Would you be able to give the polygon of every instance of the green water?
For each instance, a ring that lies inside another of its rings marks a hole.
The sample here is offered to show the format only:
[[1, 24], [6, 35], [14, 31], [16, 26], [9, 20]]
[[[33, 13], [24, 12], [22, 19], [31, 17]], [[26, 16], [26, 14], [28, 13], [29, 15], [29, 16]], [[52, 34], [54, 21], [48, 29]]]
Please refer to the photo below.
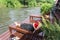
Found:
[[19, 22], [24, 20], [24, 19], [28, 17], [28, 15], [26, 11], [25, 13], [26, 8], [25, 10], [23, 9], [17, 9], [19, 10], [15, 9], [0, 9], [0, 34], [4, 33], [8, 28], [8, 25], [16, 21], [20, 21]]
[[[4, 8], [0, 8], [0, 34], [1, 34], [8, 30], [8, 25], [11, 25], [9, 24], [16, 22], [14, 21], [19, 21], [20, 22], [27, 18], [28, 16], [29, 18], [29, 15], [33, 14], [37, 14], [38, 13], [39, 15], [38, 10], [36, 12], [37, 7], [36, 9], [34, 8], [26, 8], [16, 9], [12, 9], [8, 8], [10, 9]], [[38, 9], [39, 9], [39, 8], [38, 7]], [[35, 10], [35, 11], [34, 12], [34, 10]]]

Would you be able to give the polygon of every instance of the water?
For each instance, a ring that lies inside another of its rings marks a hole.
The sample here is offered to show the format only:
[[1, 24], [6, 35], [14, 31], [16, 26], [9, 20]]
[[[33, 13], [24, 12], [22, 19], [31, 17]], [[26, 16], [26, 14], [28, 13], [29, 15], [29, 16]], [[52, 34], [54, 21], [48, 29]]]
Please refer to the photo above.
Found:
[[8, 25], [11, 25], [9, 24], [16, 22], [14, 21], [19, 21], [20, 22], [27, 18], [27, 16], [28, 18], [30, 14], [38, 14], [39, 16], [40, 12], [39, 8], [28, 8], [16, 9], [11, 9], [1, 8], [0, 11], [0, 34], [1, 34], [8, 30]]

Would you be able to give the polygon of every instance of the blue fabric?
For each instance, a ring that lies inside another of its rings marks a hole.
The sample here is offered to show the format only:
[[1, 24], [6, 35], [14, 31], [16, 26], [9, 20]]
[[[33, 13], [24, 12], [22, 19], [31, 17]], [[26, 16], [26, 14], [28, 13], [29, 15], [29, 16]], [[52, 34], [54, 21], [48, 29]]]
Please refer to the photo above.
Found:
[[25, 23], [21, 24], [21, 28], [31, 31], [34, 31], [33, 25], [32, 24], [28, 24]]

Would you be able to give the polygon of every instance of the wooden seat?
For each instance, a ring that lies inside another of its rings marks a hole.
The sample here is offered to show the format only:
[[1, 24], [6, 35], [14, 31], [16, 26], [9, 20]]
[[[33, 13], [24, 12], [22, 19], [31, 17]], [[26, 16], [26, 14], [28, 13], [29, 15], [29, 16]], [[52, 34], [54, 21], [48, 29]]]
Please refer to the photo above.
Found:
[[41, 21], [42, 17], [41, 16], [31, 15], [30, 16], [30, 22], [33, 23], [36, 21]]
[[[10, 35], [13, 35], [19, 37], [20, 39], [26, 34], [31, 34], [32, 32], [25, 30], [15, 26], [16, 27], [10, 26], [9, 25]], [[16, 32], [13, 32], [14, 31]]]
[[[32, 23], [36, 21], [38, 21], [42, 22], [42, 17], [42, 16], [32, 15], [30, 15], [30, 22]], [[46, 15], [44, 16], [43, 16], [45, 19], [50, 20], [51, 20], [50, 17], [50, 15]]]

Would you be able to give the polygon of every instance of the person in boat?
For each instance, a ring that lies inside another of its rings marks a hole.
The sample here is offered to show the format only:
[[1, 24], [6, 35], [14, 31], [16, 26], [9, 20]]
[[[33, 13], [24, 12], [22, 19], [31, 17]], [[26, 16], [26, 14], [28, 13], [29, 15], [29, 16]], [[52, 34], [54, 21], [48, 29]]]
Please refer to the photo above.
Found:
[[38, 30], [38, 33], [43, 31], [41, 29], [42, 23], [41, 25], [40, 21], [36, 21], [32, 24], [29, 24], [25, 23], [19, 24], [16, 22], [15, 24], [19, 26], [20, 26], [20, 28], [28, 30], [33, 32], [34, 34], [35, 32], [36, 31]]
[[[33, 35], [29, 36], [31, 35], [28, 35], [28, 34], [23, 37], [28, 38], [32, 37], [31, 38], [31, 40], [38, 40], [43, 39], [43, 33], [40, 31], [43, 31], [39, 28], [42, 26], [40, 22], [41, 21], [36, 21], [32, 24], [30, 24], [24, 23], [20, 24], [16, 22], [15, 23], [17, 27], [20, 26], [20, 28], [28, 30], [33, 32]], [[14, 40], [18, 40], [20, 38], [16, 37], [13, 37], [10, 39]], [[40, 35], [38, 37], [35, 35]], [[36, 31], [36, 32], [35, 33], [35, 31]], [[40, 37], [41, 37], [41, 38], [40, 39]], [[23, 39], [22, 38], [22, 40], [23, 40]]]
[[21, 28], [34, 32], [32, 31], [37, 30], [40, 28], [41, 24], [39, 21], [36, 21], [32, 24], [23, 23], [19, 26], [21, 26]]

